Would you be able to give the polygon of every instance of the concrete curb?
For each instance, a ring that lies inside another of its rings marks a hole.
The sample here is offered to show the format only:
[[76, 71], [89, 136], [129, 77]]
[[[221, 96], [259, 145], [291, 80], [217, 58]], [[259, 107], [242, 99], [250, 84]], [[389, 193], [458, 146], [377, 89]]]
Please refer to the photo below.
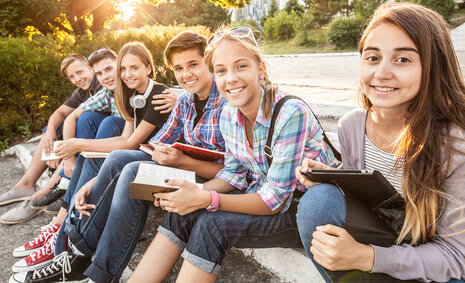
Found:
[[[298, 249], [271, 248], [269, 249], [240, 249], [246, 256], [251, 257], [258, 263], [280, 278], [284, 282], [324, 282], [315, 267], [302, 248]], [[320, 120], [328, 118], [337, 121], [343, 115], [356, 107], [352, 104], [319, 102], [317, 103], [312, 103], [312, 109]], [[26, 169], [29, 165], [32, 158], [30, 150], [24, 145], [20, 144], [8, 149], [4, 155], [10, 155], [15, 154]], [[327, 132], [328, 137], [333, 145], [339, 150], [339, 144], [336, 133], [332, 132]], [[126, 282], [132, 274], [132, 270], [126, 267], [121, 278], [120, 282]], [[38, 183], [39, 187], [43, 187], [50, 178], [44, 173]], [[36, 137], [35, 141], [41, 139]]]

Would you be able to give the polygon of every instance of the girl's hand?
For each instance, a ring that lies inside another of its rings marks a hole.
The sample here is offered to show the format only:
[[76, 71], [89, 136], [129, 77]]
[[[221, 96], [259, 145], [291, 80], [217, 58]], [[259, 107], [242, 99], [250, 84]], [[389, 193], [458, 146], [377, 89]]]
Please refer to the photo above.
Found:
[[171, 112], [171, 111], [174, 107], [179, 95], [169, 89], [167, 89], [162, 92], [162, 94], [157, 94], [153, 96], [152, 104], [155, 105], [159, 105], [154, 107], [155, 112], [156, 111], [160, 111], [162, 114]]
[[374, 251], [371, 246], [362, 244], [354, 240], [350, 234], [345, 229], [329, 224], [322, 226], [318, 226], [316, 231], [313, 234], [312, 247], [311, 245], [310, 251], [314, 256], [315, 261], [327, 269], [332, 271], [343, 270], [353, 270], [372, 271], [374, 260]]
[[64, 159], [69, 158], [75, 154], [80, 151], [78, 144], [78, 140], [74, 138], [71, 138], [60, 143], [57, 147], [54, 153], [62, 159]]
[[313, 185], [318, 184], [317, 182], [313, 182], [307, 179], [301, 172], [307, 173], [310, 169], [320, 169], [318, 170], [325, 169], [335, 169], [325, 164], [308, 158], [304, 158], [302, 162], [301, 166], [296, 167], [295, 171], [296, 175], [296, 177], [302, 185], [306, 186], [308, 188], [312, 187]]
[[82, 214], [86, 215], [90, 217], [91, 213], [87, 210], [92, 209], [96, 209], [96, 205], [92, 204], [87, 204], [87, 201], [89, 197], [94, 183], [95, 183], [96, 177], [89, 181], [77, 192], [75, 200], [75, 208], [79, 210], [81, 213], [78, 219], [82, 219]]
[[72, 174], [74, 170], [74, 168], [76, 164], [77, 160], [76, 156], [73, 155], [73, 156], [69, 158], [64, 160], [64, 172], [67, 177], [70, 178], [72, 177]]
[[199, 209], [208, 207], [211, 203], [211, 197], [210, 192], [205, 190], [201, 190], [199, 187], [192, 183], [184, 180], [170, 180], [166, 183], [169, 185], [181, 187], [177, 191], [168, 193], [162, 193], [154, 194], [155, 199], [154, 204], [155, 206], [159, 206], [163, 209], [169, 212], [177, 213], [181, 215], [187, 214]]
[[161, 165], [169, 166], [174, 167], [179, 167], [179, 164], [183, 164], [184, 160], [186, 156], [182, 151], [162, 144], [157, 144], [154, 146], [154, 150], [152, 156], [152, 160], [156, 162]]

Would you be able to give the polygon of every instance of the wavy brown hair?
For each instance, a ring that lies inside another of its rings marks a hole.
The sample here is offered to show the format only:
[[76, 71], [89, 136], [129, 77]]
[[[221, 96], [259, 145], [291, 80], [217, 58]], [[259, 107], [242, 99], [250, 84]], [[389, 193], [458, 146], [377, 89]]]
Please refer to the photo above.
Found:
[[[445, 194], [443, 187], [450, 167], [452, 149], [449, 128], [452, 122], [465, 129], [465, 87], [462, 75], [449, 33], [449, 28], [444, 20], [438, 13], [419, 5], [404, 3], [389, 3], [379, 7], [364, 32], [359, 44], [359, 52], [362, 52], [366, 38], [371, 31], [382, 23], [389, 23], [400, 27], [414, 42], [420, 55], [422, 69], [421, 86], [418, 94], [412, 101], [404, 116], [403, 128], [396, 141], [397, 150], [396, 155], [398, 161], [404, 159], [403, 168], [402, 190], [406, 201], [405, 220], [397, 240], [398, 244], [407, 241], [414, 245], [425, 243], [435, 235], [437, 219], [441, 216]], [[362, 93], [360, 97], [361, 104], [366, 110], [373, 106], [367, 96]]]
[[145, 66], [151, 66], [151, 71], [149, 75], [149, 78], [153, 79], [155, 74], [154, 69], [155, 71], [151, 53], [142, 42], [131, 42], [124, 45], [120, 50], [117, 57], [117, 76], [115, 94], [115, 102], [119, 112], [124, 119], [128, 121], [133, 121], [134, 117], [133, 110], [134, 109], [130, 106], [129, 99], [133, 94], [134, 90], [128, 88], [121, 78], [121, 66], [122, 58], [128, 53], [136, 56], [142, 61]]
[[[204, 59], [209, 68], [210, 72], [213, 73], [213, 69], [212, 58], [214, 52], [217, 45], [221, 40], [226, 39], [237, 42], [241, 45], [247, 50], [251, 53], [257, 64], [264, 62], [261, 53], [259, 46], [252, 34], [246, 37], [234, 37], [229, 34], [229, 28], [221, 27], [216, 31], [214, 36], [221, 35], [222, 39], [216, 42], [215, 44], [207, 46], [205, 53]], [[265, 66], [264, 74], [263, 78], [260, 82], [261, 87], [264, 89], [264, 96], [262, 102], [262, 107], [265, 117], [270, 117], [272, 111], [272, 107], [274, 103], [275, 97], [278, 87], [269, 80], [268, 68]]]

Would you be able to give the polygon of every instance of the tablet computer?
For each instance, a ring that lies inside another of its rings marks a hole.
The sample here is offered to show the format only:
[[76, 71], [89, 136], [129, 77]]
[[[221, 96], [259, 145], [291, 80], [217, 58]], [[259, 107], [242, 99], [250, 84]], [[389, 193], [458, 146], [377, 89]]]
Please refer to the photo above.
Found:
[[344, 194], [350, 194], [354, 196], [371, 209], [379, 208], [394, 209], [402, 209], [405, 205], [404, 199], [401, 195], [378, 170], [351, 170], [343, 169], [339, 170], [335, 169], [331, 169], [327, 170], [310, 170], [306, 173], [301, 173], [313, 182], [327, 183], [334, 184], [340, 188]]

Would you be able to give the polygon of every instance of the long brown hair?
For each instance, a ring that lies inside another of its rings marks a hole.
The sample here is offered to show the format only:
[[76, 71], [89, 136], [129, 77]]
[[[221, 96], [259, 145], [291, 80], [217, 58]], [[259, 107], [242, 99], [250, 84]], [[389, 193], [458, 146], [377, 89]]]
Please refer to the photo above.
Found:
[[155, 74], [154, 71], [154, 67], [151, 53], [142, 42], [131, 42], [124, 45], [120, 50], [117, 57], [117, 76], [115, 94], [115, 102], [118, 109], [123, 118], [128, 121], [133, 121], [134, 118], [133, 109], [130, 105], [129, 98], [133, 95], [134, 91], [128, 88], [121, 78], [121, 66], [122, 58], [128, 53], [136, 56], [143, 62], [145, 66], [151, 66], [151, 71], [149, 75], [149, 78], [153, 79]]
[[[465, 129], [465, 86], [462, 75], [450, 37], [448, 25], [438, 13], [419, 5], [404, 3], [387, 3], [378, 8], [362, 36], [359, 46], [359, 52], [361, 53], [368, 34], [381, 23], [389, 23], [400, 27], [414, 42], [420, 55], [422, 69], [421, 86], [418, 94], [412, 101], [404, 117], [403, 128], [396, 141], [397, 150], [396, 155], [398, 161], [404, 159], [403, 168], [402, 189], [406, 202], [405, 220], [397, 240], [398, 244], [404, 241], [408, 241], [414, 245], [424, 243], [435, 235], [437, 219], [441, 216], [445, 194], [443, 186], [449, 170], [451, 159], [451, 140], [449, 129], [452, 122]], [[360, 97], [361, 104], [366, 109], [373, 107], [366, 95], [362, 93]], [[442, 157], [445, 152], [446, 160]], [[445, 161], [446, 167], [442, 168]]]
[[[265, 61], [262, 58], [260, 49], [255, 39], [251, 33], [246, 37], [234, 37], [229, 34], [229, 28], [221, 27], [215, 32], [215, 36], [220, 35], [223, 37], [214, 44], [207, 46], [204, 59], [209, 68], [210, 72], [213, 73], [213, 69], [212, 58], [214, 52], [217, 45], [221, 40], [226, 39], [237, 42], [250, 52], [258, 65]], [[261, 87], [264, 89], [264, 95], [262, 103], [262, 107], [265, 117], [270, 117], [276, 94], [278, 87], [269, 80], [269, 76], [267, 66], [265, 68], [262, 80], [260, 82]]]

